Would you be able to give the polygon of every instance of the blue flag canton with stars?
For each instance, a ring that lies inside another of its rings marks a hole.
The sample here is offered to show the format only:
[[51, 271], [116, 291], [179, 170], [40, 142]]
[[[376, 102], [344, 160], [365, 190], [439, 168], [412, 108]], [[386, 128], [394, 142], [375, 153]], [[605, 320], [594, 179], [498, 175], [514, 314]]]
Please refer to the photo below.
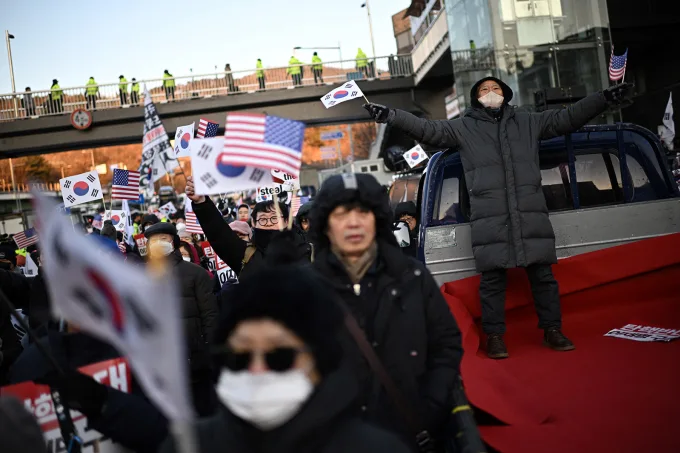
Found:
[[112, 184], [115, 185], [128, 185], [128, 181], [129, 173], [127, 170], [114, 169], [114, 175]]
[[282, 146], [296, 151], [301, 152], [304, 139], [305, 128], [305, 124], [301, 122], [272, 116], [266, 116], [265, 123], [265, 128], [264, 141], [269, 144]]
[[205, 130], [204, 138], [209, 138], [216, 137], [219, 128], [219, 124], [215, 123], [209, 122], [206, 127], [206, 132]]
[[627, 58], [627, 52], [622, 55], [618, 56], [614, 55], [612, 58], [611, 65], [611, 69], [618, 70], [623, 68]]

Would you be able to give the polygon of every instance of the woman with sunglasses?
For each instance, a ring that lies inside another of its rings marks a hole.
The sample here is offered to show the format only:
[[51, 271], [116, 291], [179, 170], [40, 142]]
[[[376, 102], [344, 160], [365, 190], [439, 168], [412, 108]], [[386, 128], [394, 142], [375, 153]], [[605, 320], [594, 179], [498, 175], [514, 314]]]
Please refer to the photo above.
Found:
[[[410, 451], [396, 436], [362, 422], [353, 409], [357, 390], [353, 374], [343, 366], [343, 350], [338, 335], [343, 325], [343, 315], [331, 296], [309, 271], [296, 264], [264, 269], [243, 279], [234, 289], [229, 307], [221, 319], [215, 339], [214, 362], [219, 373], [215, 389], [222, 406], [216, 415], [198, 422], [196, 430], [200, 453], [247, 453], [254, 452], [269, 453], [367, 453], [379, 452], [406, 453]], [[176, 452], [169, 438], [160, 451], [164, 453]]]

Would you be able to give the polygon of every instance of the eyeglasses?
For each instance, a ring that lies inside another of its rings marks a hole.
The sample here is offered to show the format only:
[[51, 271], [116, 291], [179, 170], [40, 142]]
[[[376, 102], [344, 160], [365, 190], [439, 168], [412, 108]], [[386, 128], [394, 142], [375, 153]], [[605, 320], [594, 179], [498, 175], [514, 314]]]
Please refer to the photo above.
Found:
[[236, 352], [228, 348], [220, 348], [213, 351], [212, 354], [217, 364], [234, 372], [247, 370], [256, 355], [262, 357], [269, 370], [276, 372], [282, 372], [290, 370], [292, 368], [299, 353], [307, 352], [306, 348], [279, 347], [266, 352], [260, 351], [252, 351]]
[[278, 222], [278, 216], [274, 216], [270, 218], [258, 218], [256, 223], [260, 226], [266, 226], [270, 224], [275, 226]]

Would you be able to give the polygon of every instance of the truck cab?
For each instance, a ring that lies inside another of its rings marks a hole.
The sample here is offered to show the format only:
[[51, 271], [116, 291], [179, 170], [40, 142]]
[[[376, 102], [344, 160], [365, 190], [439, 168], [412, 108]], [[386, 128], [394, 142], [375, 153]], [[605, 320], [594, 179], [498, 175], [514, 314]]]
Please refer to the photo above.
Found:
[[[539, 157], [543, 189], [556, 237], [558, 259], [638, 240], [680, 231], [680, 204], [678, 188], [668, 167], [662, 146], [657, 137], [647, 129], [631, 124], [620, 123], [615, 125], [587, 126], [575, 133], [541, 142]], [[470, 211], [469, 198], [460, 157], [454, 149], [439, 152], [432, 157], [420, 182], [417, 199], [420, 215], [419, 248], [418, 256], [428, 267], [439, 284], [467, 277], [476, 273], [470, 237]]]

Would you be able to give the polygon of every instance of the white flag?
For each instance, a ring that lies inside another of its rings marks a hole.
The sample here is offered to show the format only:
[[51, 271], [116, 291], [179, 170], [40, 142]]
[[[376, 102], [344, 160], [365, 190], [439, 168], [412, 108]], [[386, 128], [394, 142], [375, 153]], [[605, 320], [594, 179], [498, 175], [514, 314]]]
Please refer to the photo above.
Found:
[[124, 241], [128, 243], [132, 247], [134, 247], [135, 243], [133, 236], [134, 234], [134, 230], [132, 218], [129, 207], [128, 200], [122, 200], [122, 211], [126, 214], [126, 219], [124, 233]]
[[167, 218], [168, 216], [177, 212], [177, 210], [172, 202], [169, 202], [164, 205], [160, 207], [159, 208], [159, 212], [164, 216]]
[[140, 186], [146, 193], [153, 192], [153, 183], [160, 179], [168, 172], [179, 166], [178, 162], [174, 155], [174, 151], [170, 145], [168, 136], [160, 119], [155, 106], [151, 99], [149, 92], [145, 88], [144, 95], [144, 116], [143, 143], [141, 163], [138, 171], [140, 172]]
[[35, 211], [41, 228], [41, 258], [52, 303], [53, 314], [77, 326], [84, 331], [109, 343], [128, 358], [140, 383], [151, 400], [169, 419], [187, 421], [192, 418], [193, 411], [188, 392], [187, 363], [179, 297], [171, 275], [154, 276], [142, 268], [125, 263], [121, 254], [103, 257], [106, 248], [98, 242], [75, 232], [67, 219], [57, 213], [51, 200], [34, 190]]
[[420, 145], [416, 145], [415, 147], [403, 154], [405, 160], [411, 168], [413, 168], [422, 162], [428, 159], [427, 155]]
[[333, 90], [329, 93], [321, 98], [322, 103], [327, 109], [340, 103], [354, 99], [358, 97], [364, 97], [363, 93], [356, 83], [355, 81], [350, 81]]
[[224, 154], [224, 136], [205, 139], [193, 139], [191, 145], [191, 156], [192, 172], [194, 176], [195, 193], [199, 195], [207, 195], [232, 192], [256, 188], [262, 186], [273, 184], [271, 172], [260, 168], [235, 166], [224, 163], [222, 158]]
[[34, 277], [38, 275], [39, 271], [39, 269], [37, 265], [33, 260], [30, 255], [31, 254], [26, 254], [26, 263], [24, 276], [25, 275], [28, 277]]
[[190, 143], [194, 136], [194, 126], [195, 122], [185, 126], [181, 126], [177, 128], [175, 136], [174, 149], [176, 158], [183, 157], [190, 157]]
[[673, 116], [674, 115], [672, 101], [672, 94], [671, 92], [669, 99], [663, 118], [663, 131], [661, 135], [661, 139], [666, 145], [669, 150], [673, 150], [673, 141], [675, 137], [675, 126]]
[[124, 232], [127, 221], [127, 215], [124, 210], [110, 210], [105, 213], [104, 220], [110, 220], [117, 231]]
[[59, 180], [61, 188], [62, 196], [65, 208], [99, 199], [103, 199], [103, 195], [98, 173], [94, 170], [89, 172], [63, 178]]

